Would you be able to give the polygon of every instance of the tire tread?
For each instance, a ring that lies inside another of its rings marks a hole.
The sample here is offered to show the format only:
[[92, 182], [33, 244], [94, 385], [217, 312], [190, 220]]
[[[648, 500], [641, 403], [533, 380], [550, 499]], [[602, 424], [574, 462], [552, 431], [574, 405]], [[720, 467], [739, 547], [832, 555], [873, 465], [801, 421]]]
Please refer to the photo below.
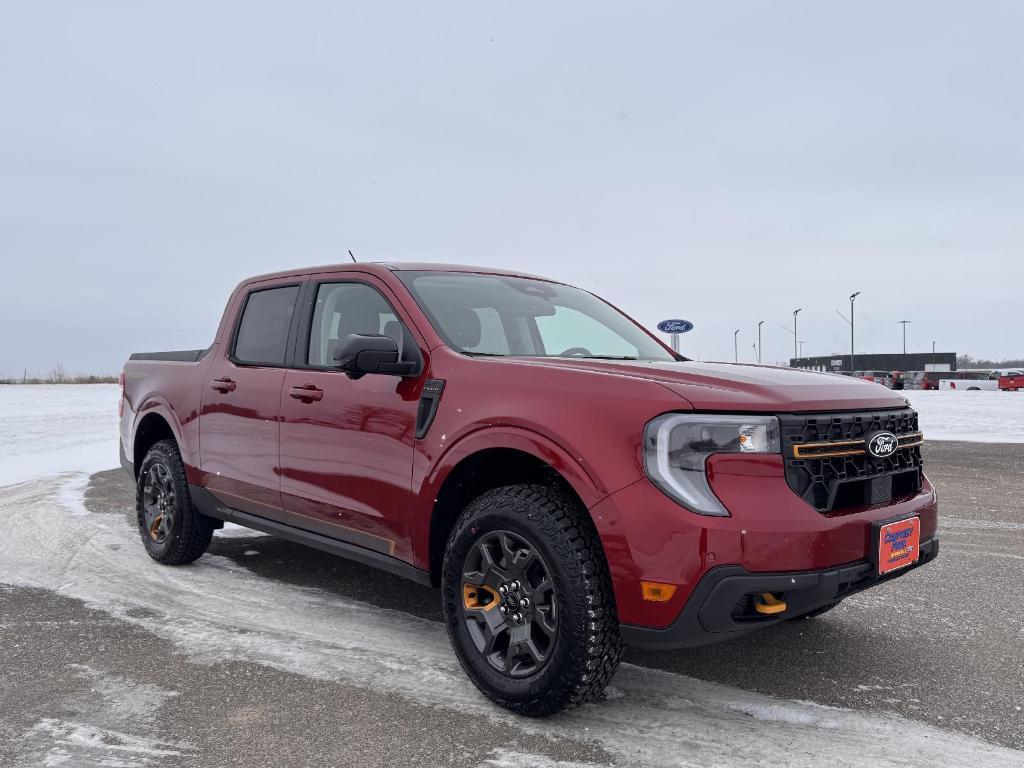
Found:
[[[538, 524], [556, 547], [565, 565], [572, 571], [573, 586], [587, 607], [585, 624], [578, 640], [570, 649], [567, 663], [563, 663], [556, 678], [535, 697], [526, 701], [505, 699], [479, 681], [474, 670], [456, 653], [464, 670], [482, 692], [498, 704], [525, 716], [542, 716], [574, 708], [601, 696], [618, 667], [625, 650], [620, 635], [613, 589], [600, 538], [588, 514], [577, 501], [558, 488], [531, 484], [507, 486], [488, 491], [467, 505], [453, 526], [446, 549], [449, 553], [457, 538], [474, 517], [496, 506], [509, 508]], [[454, 646], [456, 641], [450, 620], [445, 623]], [[444, 599], [447, 605], [453, 599], [446, 586]], [[445, 574], [449, 570], [446, 555]]]

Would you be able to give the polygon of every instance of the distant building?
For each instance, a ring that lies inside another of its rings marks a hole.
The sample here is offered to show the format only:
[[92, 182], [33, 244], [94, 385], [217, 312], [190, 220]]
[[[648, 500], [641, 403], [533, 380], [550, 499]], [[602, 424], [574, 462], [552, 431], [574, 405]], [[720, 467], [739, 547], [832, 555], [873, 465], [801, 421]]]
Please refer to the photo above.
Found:
[[851, 369], [850, 353], [790, 359], [790, 367], [826, 372], [875, 370], [890, 371], [924, 371], [929, 370], [944, 371], [957, 371], [957, 356], [955, 352], [943, 353], [929, 353], [887, 354], [868, 354], [856, 353], [855, 364]]

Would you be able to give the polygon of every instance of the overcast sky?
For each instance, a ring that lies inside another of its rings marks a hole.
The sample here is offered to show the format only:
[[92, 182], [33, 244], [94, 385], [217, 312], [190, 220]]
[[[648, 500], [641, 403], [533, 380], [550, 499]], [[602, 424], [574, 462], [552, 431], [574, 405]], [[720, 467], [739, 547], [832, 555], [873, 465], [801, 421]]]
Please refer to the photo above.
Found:
[[233, 285], [248, 275], [289, 267], [344, 261], [349, 247], [363, 260], [427, 260], [500, 266], [543, 274], [599, 292], [649, 326], [666, 317], [686, 317], [697, 327], [684, 338], [683, 353], [705, 359], [733, 359], [733, 331], [739, 327], [741, 359], [752, 359], [757, 320], [765, 319], [765, 360], [782, 361], [792, 353], [791, 312], [798, 306], [805, 355], [848, 351], [848, 294], [858, 289], [858, 351], [900, 351], [900, 319], [909, 319], [908, 350], [938, 349], [998, 358], [1024, 355], [1024, 2], [964, 2], [465, 2], [8, 2], [0, 0], [0, 373], [45, 372], [58, 360], [74, 372], [115, 373], [131, 351], [206, 347]]

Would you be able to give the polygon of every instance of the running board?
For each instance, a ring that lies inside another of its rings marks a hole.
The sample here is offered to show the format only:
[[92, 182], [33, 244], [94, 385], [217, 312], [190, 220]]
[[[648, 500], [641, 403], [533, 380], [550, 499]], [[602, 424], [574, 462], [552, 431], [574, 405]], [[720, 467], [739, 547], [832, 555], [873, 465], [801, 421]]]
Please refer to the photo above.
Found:
[[259, 531], [389, 572], [427, 586], [433, 586], [428, 572], [398, 559], [363, 547], [238, 510], [225, 505], [205, 488], [189, 484], [189, 488], [193, 503], [197, 511], [208, 517], [237, 524], [244, 527]]

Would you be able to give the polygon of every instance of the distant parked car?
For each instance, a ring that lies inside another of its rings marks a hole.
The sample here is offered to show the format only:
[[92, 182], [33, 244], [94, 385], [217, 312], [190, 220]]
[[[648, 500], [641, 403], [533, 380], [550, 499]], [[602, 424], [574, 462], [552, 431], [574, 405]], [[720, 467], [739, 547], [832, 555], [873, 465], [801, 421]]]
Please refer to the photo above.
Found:
[[935, 390], [939, 389], [939, 383], [942, 378], [955, 378], [959, 374], [956, 372], [944, 371], [914, 371], [905, 374], [905, 389], [920, 390]]
[[1007, 371], [998, 379], [998, 386], [1001, 391], [1011, 391], [1015, 392], [1024, 389], [1024, 374], [1019, 371]]
[[1000, 389], [1000, 378], [1006, 376], [1017, 376], [1024, 375], [1021, 371], [1003, 369], [989, 370], [978, 370], [962, 371], [960, 378], [944, 378], [940, 380], [940, 389], [948, 390], [987, 391], [996, 391]]
[[859, 371], [854, 373], [855, 377], [881, 384], [888, 388], [892, 388], [892, 372], [875, 370], [869, 370], [867, 371]]

